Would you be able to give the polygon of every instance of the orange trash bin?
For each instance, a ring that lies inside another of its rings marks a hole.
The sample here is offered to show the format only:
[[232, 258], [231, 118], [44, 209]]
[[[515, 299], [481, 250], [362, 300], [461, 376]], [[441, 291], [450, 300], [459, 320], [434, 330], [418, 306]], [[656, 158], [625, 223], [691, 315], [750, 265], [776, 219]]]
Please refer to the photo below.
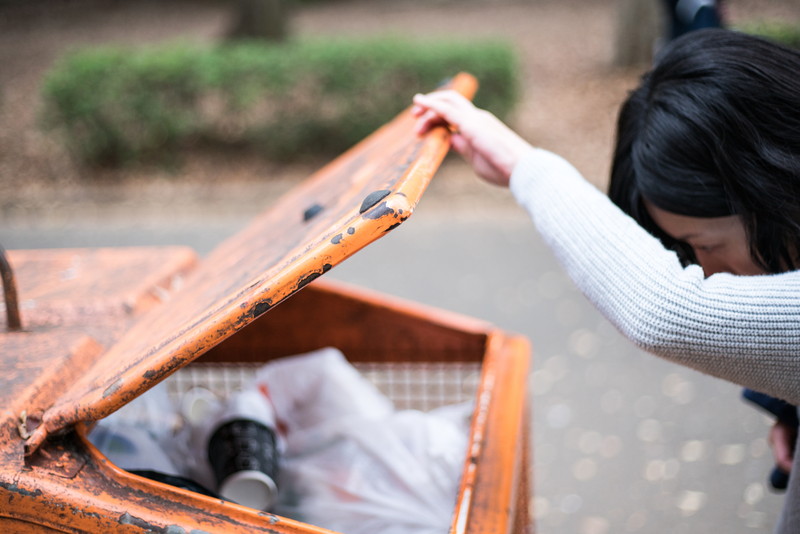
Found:
[[[133, 475], [112, 464], [86, 438], [91, 426], [183, 368], [212, 371], [218, 366], [251, 365], [332, 345], [356, 365], [380, 373], [397, 369], [474, 370], [477, 376], [467, 452], [452, 515], [452, 534], [532, 532], [528, 508], [531, 495], [530, 414], [527, 385], [530, 356], [529, 341], [485, 322], [318, 277], [408, 219], [448, 149], [449, 131], [439, 127], [421, 139], [413, 133], [414, 118], [406, 111], [284, 196], [272, 207], [202, 260], [184, 247], [154, 247], [9, 251], [8, 258], [15, 274], [22, 329], [15, 330], [3, 314], [0, 324], [2, 418], [0, 422], [0, 531], [11, 533], [55, 532], [192, 533], [330, 533], [325, 529]], [[451, 81], [452, 86], [471, 98], [477, 84], [471, 76], [462, 73]]]

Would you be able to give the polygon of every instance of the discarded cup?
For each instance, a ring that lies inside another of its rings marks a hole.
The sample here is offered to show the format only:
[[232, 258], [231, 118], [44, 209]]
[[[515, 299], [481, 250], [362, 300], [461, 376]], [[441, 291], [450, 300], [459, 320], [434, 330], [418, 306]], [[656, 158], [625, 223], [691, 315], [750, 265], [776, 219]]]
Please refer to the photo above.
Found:
[[208, 459], [218, 485], [217, 491], [223, 498], [259, 510], [268, 510], [276, 500], [277, 494], [276, 480], [280, 455], [274, 410], [267, 397], [257, 390], [246, 390], [232, 397], [212, 431], [208, 443]]
[[219, 411], [221, 403], [220, 399], [210, 390], [203, 387], [195, 386], [184, 393], [181, 398], [180, 411], [187, 422], [192, 425], [198, 425], [212, 417], [215, 412]]

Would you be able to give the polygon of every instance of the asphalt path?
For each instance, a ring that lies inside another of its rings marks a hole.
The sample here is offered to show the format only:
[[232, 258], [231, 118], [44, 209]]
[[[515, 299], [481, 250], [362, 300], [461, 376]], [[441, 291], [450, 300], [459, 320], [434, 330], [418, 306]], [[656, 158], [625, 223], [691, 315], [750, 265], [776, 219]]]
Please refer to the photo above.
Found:
[[[740, 388], [657, 359], [636, 349], [599, 315], [563, 274], [522, 210], [511, 205], [495, 212], [470, 213], [447, 210], [445, 202], [426, 206], [424, 198], [416, 213], [405, 224], [329, 272], [326, 276], [489, 321], [500, 327], [526, 335], [534, 346], [534, 368], [530, 378], [533, 406], [535, 496], [531, 503], [539, 534], [571, 533], [600, 534], [635, 532], [685, 534], [770, 532], [783, 497], [770, 491], [765, 482], [773, 461], [766, 440], [770, 420], [738, 399]], [[0, 241], [6, 249], [23, 248], [184, 244], [203, 255], [247, 223], [247, 216], [221, 218], [210, 215], [153, 222], [121, 218], [105, 223], [77, 218], [56, 223], [9, 222], [0, 227]]]

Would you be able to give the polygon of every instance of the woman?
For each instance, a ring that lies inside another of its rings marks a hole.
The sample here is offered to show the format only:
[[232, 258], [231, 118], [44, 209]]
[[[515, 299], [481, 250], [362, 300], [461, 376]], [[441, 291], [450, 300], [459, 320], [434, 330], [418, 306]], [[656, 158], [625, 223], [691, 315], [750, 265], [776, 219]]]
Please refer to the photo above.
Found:
[[[453, 129], [452, 146], [471, 162], [477, 174], [493, 183], [507, 187], [531, 214], [537, 227], [576, 284], [621, 332], [640, 346], [664, 358], [796, 404], [800, 403], [800, 278], [798, 250], [800, 230], [800, 53], [755, 38], [722, 29], [692, 32], [672, 42], [621, 109], [610, 191], [615, 205], [558, 155], [534, 148], [490, 114], [476, 108], [454, 92], [415, 96], [419, 133], [445, 121]], [[778, 533], [800, 532], [800, 476], [792, 478]], [[793, 461], [787, 435], [783, 460]]]
[[[782, 52], [776, 54], [774, 45], [732, 33], [711, 32], [678, 42], [653, 72], [644, 77], [641, 86], [630, 95], [619, 113], [617, 141], [609, 191], [610, 199], [669, 248], [675, 250], [684, 263], [700, 263], [706, 276], [719, 272], [746, 274], [777, 273], [798, 268], [797, 244], [800, 240], [800, 204], [783, 202], [783, 198], [798, 198], [800, 177], [797, 166], [799, 110], [796, 90], [798, 75], [796, 54], [790, 51], [785, 64]], [[797, 428], [797, 414], [793, 406], [746, 391], [746, 395], [778, 417], [770, 436], [779, 470], [789, 474]], [[675, 225], [690, 224], [693, 217], [706, 229], [721, 225], [736, 230], [730, 245], [742, 244], [737, 252], [723, 250], [724, 243], [716, 243], [714, 249], [702, 244], [702, 235], [688, 241], [672, 238], [681, 231]], [[771, 480], [775, 487], [785, 487], [785, 479], [775, 472]], [[755, 67], [764, 71], [760, 77], [753, 72]], [[760, 96], [768, 86], [769, 98]]]

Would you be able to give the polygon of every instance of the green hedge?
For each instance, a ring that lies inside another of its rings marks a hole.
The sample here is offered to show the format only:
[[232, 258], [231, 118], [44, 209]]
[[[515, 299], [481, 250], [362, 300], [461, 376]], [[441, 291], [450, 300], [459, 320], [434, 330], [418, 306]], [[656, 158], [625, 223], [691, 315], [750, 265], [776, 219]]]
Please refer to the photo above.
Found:
[[800, 49], [800, 24], [774, 20], [770, 21], [766, 20], [748, 22], [739, 25], [734, 29], [750, 34], [759, 36], [779, 43], [792, 48]]
[[137, 160], [166, 157], [180, 147], [199, 141], [254, 147], [268, 157], [285, 161], [311, 155], [334, 156], [353, 145], [410, 104], [412, 94], [429, 90], [459, 71], [471, 72], [481, 81], [476, 101], [502, 117], [507, 116], [517, 97], [516, 57], [508, 44], [497, 42], [411, 42], [396, 38], [355, 41], [346, 40], [294, 42], [286, 44], [241, 43], [202, 48], [181, 43], [143, 49], [108, 48], [79, 51], [64, 58], [47, 74], [43, 87], [45, 125], [60, 130], [66, 145], [82, 161], [89, 164], [116, 165]]

